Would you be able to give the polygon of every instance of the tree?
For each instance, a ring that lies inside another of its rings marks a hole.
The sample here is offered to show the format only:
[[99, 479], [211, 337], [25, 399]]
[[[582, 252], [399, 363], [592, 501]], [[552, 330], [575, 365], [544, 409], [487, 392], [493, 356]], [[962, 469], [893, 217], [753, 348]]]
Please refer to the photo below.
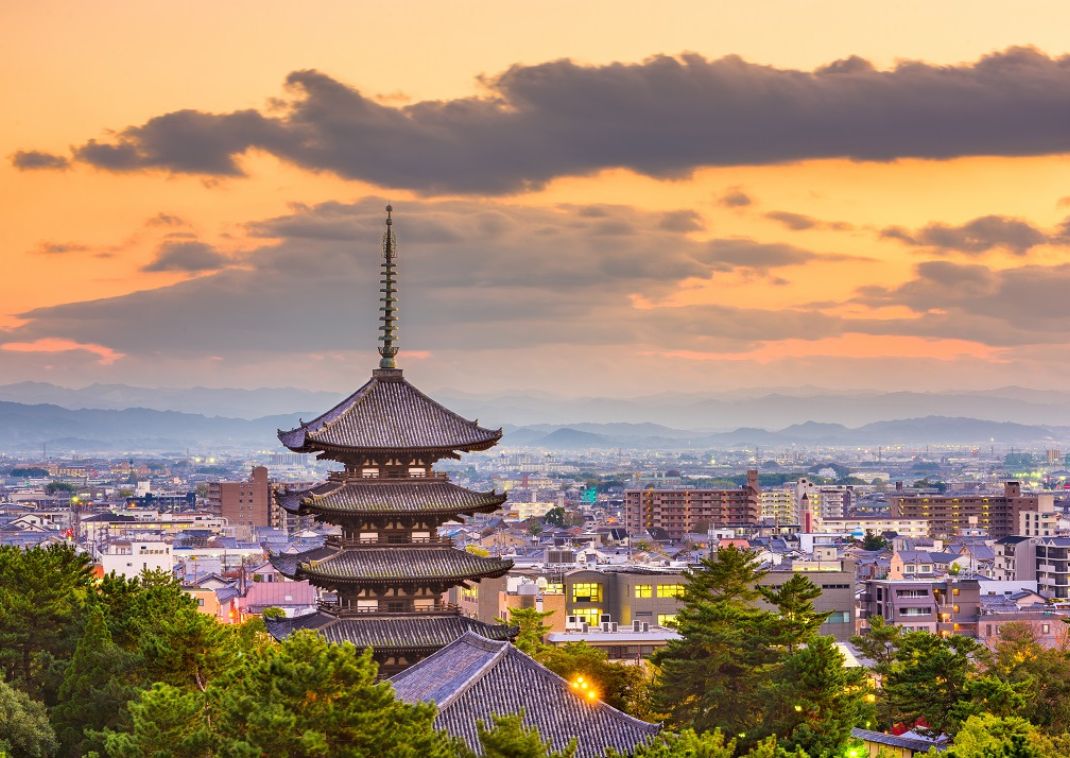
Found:
[[1066, 734], [1053, 739], [1045, 735], [1032, 724], [1020, 717], [1000, 717], [990, 714], [969, 717], [956, 735], [953, 745], [945, 754], [950, 758], [1060, 758], [1070, 753], [1070, 739]]
[[765, 600], [776, 607], [780, 617], [775, 624], [775, 643], [784, 646], [789, 653], [794, 653], [798, 647], [812, 638], [831, 614], [830, 612], [819, 613], [815, 611], [813, 601], [821, 595], [821, 591], [808, 577], [797, 573], [778, 588], [759, 586], [758, 589]]
[[556, 506], [556, 507], [549, 509], [543, 518], [544, 524], [560, 527], [565, 526], [566, 520], [566, 513], [564, 508], [560, 506]]
[[874, 719], [873, 697], [865, 671], [860, 668], [846, 668], [844, 657], [829, 636], [812, 635], [805, 646], [790, 656], [777, 675], [777, 708], [767, 719], [768, 730], [788, 749], [798, 749], [812, 756], [835, 755], [850, 738], [852, 728]]
[[609, 661], [607, 652], [583, 642], [575, 642], [557, 646], [547, 646], [539, 650], [535, 656], [538, 661], [563, 678], [571, 682], [580, 675], [593, 686], [601, 700], [618, 709], [640, 716], [645, 708], [647, 677], [643, 667]]
[[131, 662], [131, 655], [113, 643], [102, 608], [97, 602], [90, 607], [83, 632], [73, 656], [65, 671], [59, 691], [59, 702], [51, 713], [64, 753], [73, 756], [80, 756], [102, 747], [88, 732], [121, 726], [126, 720], [126, 704], [135, 694], [134, 688], [127, 683], [125, 674]]
[[763, 684], [777, 655], [768, 635], [777, 615], [754, 606], [759, 594], [755, 587], [763, 573], [750, 553], [727, 546], [702, 561], [700, 567], [687, 575], [683, 606], [676, 616], [676, 625], [680, 637], [654, 653], [652, 661], [660, 669], [654, 694], [655, 707], [668, 715], [671, 724], [706, 732], [720, 726], [732, 734], [746, 734], [760, 729], [764, 718]]
[[576, 753], [576, 741], [574, 737], [562, 751], [555, 751], [550, 743], [544, 742], [537, 728], [524, 726], [522, 714], [493, 716], [490, 729], [482, 720], [477, 721], [477, 733], [484, 758], [573, 758]]
[[1046, 649], [1038, 642], [1033, 628], [1025, 624], [1005, 624], [1001, 626], [999, 640], [986, 662], [986, 673], [1012, 685], [1025, 702], [1020, 711], [1029, 714], [1030, 721], [1049, 733], [1058, 734], [1070, 731], [1070, 657], [1064, 649]]
[[[633, 758], [733, 758], [736, 754], [736, 741], [727, 738], [720, 729], [697, 734], [693, 729], [685, 729], [678, 732], [664, 731], [654, 739], [637, 747], [632, 754]], [[617, 753], [609, 753], [610, 758], [616, 758]]]
[[0, 680], [0, 755], [16, 755], [38, 758], [54, 755], [58, 747], [58, 743], [43, 704], [32, 699], [27, 694]]
[[339, 756], [359, 758], [387, 755], [403, 758], [447, 758], [453, 754], [454, 742], [432, 727], [436, 708], [430, 704], [408, 704], [396, 700], [388, 682], [376, 682], [376, 666], [369, 651], [359, 652], [350, 643], [330, 644], [312, 631], [298, 631], [279, 644], [240, 658], [238, 668], [207, 681], [204, 690], [159, 683], [144, 692], [130, 706], [133, 726], [123, 731], [107, 731], [104, 748], [111, 756], [188, 756], [233, 755]]
[[866, 635], [853, 637], [851, 641], [865, 657], [874, 662], [874, 667], [878, 674], [886, 673], [887, 667], [895, 655], [901, 633], [901, 629], [893, 624], [887, 624], [881, 616], [872, 616], [869, 621], [869, 630]]
[[519, 627], [519, 632], [514, 642], [517, 648], [528, 655], [535, 656], [545, 648], [544, 637], [552, 628], [543, 622], [547, 618], [552, 615], [554, 611], [540, 611], [535, 608], [511, 608], [510, 613], [510, 620], [513, 625]]
[[887, 541], [880, 535], [870, 530], [866, 530], [865, 535], [862, 541], [862, 549], [869, 551], [880, 551], [885, 549], [888, 545]]
[[891, 661], [887, 664], [883, 684], [883, 704], [886, 708], [886, 719], [892, 723], [914, 724], [920, 718], [936, 731], [952, 731], [956, 725], [956, 714], [961, 712], [960, 702], [969, 697], [968, 681], [973, 669], [972, 657], [978, 652], [980, 645], [972, 639], [958, 634], [944, 638], [924, 631], [902, 633]]
[[8, 681], [14, 682], [31, 695], [52, 703], [60, 678], [54, 675], [56, 662], [68, 658], [76, 645], [82, 604], [91, 587], [90, 559], [67, 545], [54, 545], [49, 547], [26, 550], [9, 546], [0, 546], [0, 670]]

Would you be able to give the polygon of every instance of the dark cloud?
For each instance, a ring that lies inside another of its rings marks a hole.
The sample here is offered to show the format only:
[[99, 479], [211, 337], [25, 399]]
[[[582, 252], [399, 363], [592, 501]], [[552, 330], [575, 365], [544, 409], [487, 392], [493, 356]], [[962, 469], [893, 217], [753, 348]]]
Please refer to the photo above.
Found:
[[772, 211], [765, 214], [766, 218], [777, 222], [792, 230], [797, 231], [813, 229], [825, 229], [837, 231], [847, 231], [853, 228], [850, 224], [843, 222], [832, 222], [819, 219], [807, 215], [784, 211]]
[[487, 96], [395, 106], [380, 103], [318, 71], [296, 71], [286, 78], [291, 98], [265, 114], [251, 109], [218, 115], [191, 110], [172, 112], [120, 130], [114, 140], [88, 142], [74, 150], [78, 159], [111, 171], [155, 169], [221, 176], [241, 174], [236, 158], [249, 148], [264, 150], [309, 169], [421, 192], [502, 193], [534, 189], [554, 178], [621, 166], [655, 177], [684, 177], [697, 167], [760, 164], [829, 157], [884, 161], [902, 157], [941, 158], [974, 155], [1038, 155], [1070, 151], [1070, 57], [1049, 57], [1033, 49], [1013, 48], [958, 67], [907, 62], [882, 72], [857, 57], [808, 72], [752, 64], [733, 56], [711, 61], [696, 55], [654, 57], [642, 63], [583, 66], [568, 60], [514, 68], [486, 81]]
[[[835, 331], [840, 320], [802, 309], [773, 311], [706, 306], [636, 308], [634, 295], [656, 304], [686, 279], [718, 277], [727, 270], [767, 274], [776, 268], [825, 257], [802, 249], [747, 240], [696, 241], [683, 231], [664, 229], [664, 215], [607, 205], [541, 208], [454, 201], [395, 204], [401, 278], [402, 345], [409, 349], [495, 349], [559, 345], [632, 345], [642, 343], [682, 349], [742, 349], [759, 339], [812, 338]], [[108, 346], [125, 354], [226, 355], [244, 351], [284, 353], [354, 349], [374, 344], [383, 200], [374, 199], [351, 204], [332, 203], [295, 207], [292, 213], [250, 225], [249, 231], [265, 240], [260, 249], [242, 256], [242, 267], [228, 267], [175, 285], [109, 299], [37, 309], [20, 315], [26, 322], [5, 337], [24, 342], [51, 336]], [[209, 249], [210, 265], [221, 263]]]
[[161, 212], [146, 221], [146, 226], [178, 227], [185, 226], [189, 226], [189, 222], [182, 218], [176, 215]]
[[880, 232], [882, 237], [900, 241], [910, 245], [944, 251], [956, 251], [971, 254], [979, 254], [998, 248], [1004, 249], [1019, 255], [1024, 255], [1035, 246], [1057, 240], [1059, 235], [1051, 236], [1024, 220], [995, 215], [989, 215], [974, 219], [959, 226], [936, 223], [930, 224], [920, 229], [912, 231], [899, 227], [887, 227]]
[[69, 168], [70, 163], [66, 157], [56, 154], [35, 150], [19, 150], [12, 156], [12, 165], [19, 170], [39, 170], [43, 169], [62, 170]]
[[859, 300], [865, 304], [879, 306], [904, 306], [918, 315], [912, 319], [896, 319], [868, 324], [864, 330], [882, 333], [899, 333], [967, 339], [995, 345], [1040, 344], [1066, 342], [1066, 325], [1070, 319], [1070, 299], [1064, 295], [1070, 288], [1070, 264], [1055, 266], [1025, 266], [1001, 270], [973, 264], [960, 264], [948, 261], [928, 261], [917, 266], [914, 278], [895, 288], [867, 287], [859, 291]]
[[732, 188], [719, 198], [719, 203], [724, 206], [729, 207], [744, 207], [752, 204], [752, 198], [738, 188]]
[[687, 210], [682, 210], [665, 213], [659, 225], [660, 228], [670, 231], [681, 232], [700, 231], [705, 228], [701, 218], [695, 211]]
[[167, 272], [176, 271], [192, 273], [220, 269], [229, 264], [229, 259], [207, 244], [199, 242], [177, 241], [179, 242], [166, 242], [159, 248], [153, 261], [143, 267], [142, 270], [148, 272]]

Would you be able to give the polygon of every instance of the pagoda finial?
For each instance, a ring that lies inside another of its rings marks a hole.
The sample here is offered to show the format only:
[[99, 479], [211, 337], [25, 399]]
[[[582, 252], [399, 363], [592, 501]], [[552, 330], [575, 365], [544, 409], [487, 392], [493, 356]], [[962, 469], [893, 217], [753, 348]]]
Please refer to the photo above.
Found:
[[377, 350], [381, 356], [379, 365], [380, 369], [396, 369], [395, 357], [399, 349], [397, 345], [397, 295], [395, 278], [396, 274], [396, 240], [392, 230], [392, 205], [386, 205], [386, 227], [382, 241], [383, 253], [381, 288], [381, 309], [380, 344]]

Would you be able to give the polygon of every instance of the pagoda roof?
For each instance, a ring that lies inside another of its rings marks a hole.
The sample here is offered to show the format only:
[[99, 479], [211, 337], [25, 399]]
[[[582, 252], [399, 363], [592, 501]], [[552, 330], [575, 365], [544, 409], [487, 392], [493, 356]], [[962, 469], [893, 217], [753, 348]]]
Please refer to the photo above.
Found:
[[471, 632], [476, 632], [485, 637], [502, 640], [511, 639], [517, 632], [517, 628], [504, 624], [490, 624], [460, 615], [402, 614], [381, 616], [341, 617], [322, 611], [303, 616], [266, 620], [269, 632], [277, 639], [282, 639], [298, 629], [312, 629], [318, 631], [330, 643], [350, 642], [359, 648], [371, 647], [377, 651], [426, 651], [438, 649]]
[[309, 512], [348, 515], [449, 514], [496, 511], [507, 499], [507, 495], [493, 492], [477, 492], [458, 486], [444, 479], [348, 479], [329, 481], [309, 489], [275, 494], [279, 506], [291, 513]]
[[485, 638], [473, 632], [469, 632], [390, 679], [398, 698], [408, 702], [433, 702], [438, 706], [435, 727], [463, 740], [478, 754], [480, 750], [477, 728], [478, 720], [490, 725], [493, 715], [523, 714], [524, 724], [538, 728], [541, 737], [550, 742], [555, 750], [563, 750], [574, 737], [577, 744], [576, 758], [601, 758], [608, 746], [624, 754], [631, 754], [635, 748], [658, 733], [659, 726], [632, 717], [602, 702], [587, 700], [574, 691], [566, 681], [506, 641]]
[[294, 452], [330, 451], [465, 450], [482, 450], [493, 446], [501, 437], [503, 431], [486, 429], [447, 409], [418, 390], [405, 380], [400, 369], [380, 369], [373, 372], [372, 378], [353, 394], [322, 415], [289, 431], [278, 431], [279, 440]]
[[512, 561], [479, 556], [450, 546], [426, 547], [414, 547], [398, 545], [377, 547], [341, 548], [328, 545], [301, 553], [291, 554], [273, 554], [269, 559], [281, 573], [290, 578], [301, 579], [307, 578], [316, 583], [413, 583], [428, 580], [458, 583], [470, 579], [502, 576], [513, 566]]

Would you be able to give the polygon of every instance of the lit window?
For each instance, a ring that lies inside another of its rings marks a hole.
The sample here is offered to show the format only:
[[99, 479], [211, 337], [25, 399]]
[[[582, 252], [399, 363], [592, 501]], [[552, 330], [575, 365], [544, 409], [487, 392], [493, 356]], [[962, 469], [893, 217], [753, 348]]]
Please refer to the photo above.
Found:
[[548, 582], [543, 589], [543, 594], [564, 594], [564, 587], [563, 583], [557, 582]]
[[684, 594], [684, 585], [680, 584], [666, 584], [657, 586], [657, 598], [681, 598]]
[[578, 621], [586, 623], [590, 625], [596, 625], [600, 622], [601, 610], [597, 608], [585, 608], [583, 609], [576, 609], [571, 613], [576, 617]]
[[657, 621], [658, 626], [664, 627], [675, 623], [676, 619], [676, 614], [658, 614]]
[[602, 602], [602, 586], [598, 583], [578, 583], [573, 585], [573, 602]]
[[634, 597], [638, 599], [646, 599], [652, 597], [652, 585], [634, 585]]

